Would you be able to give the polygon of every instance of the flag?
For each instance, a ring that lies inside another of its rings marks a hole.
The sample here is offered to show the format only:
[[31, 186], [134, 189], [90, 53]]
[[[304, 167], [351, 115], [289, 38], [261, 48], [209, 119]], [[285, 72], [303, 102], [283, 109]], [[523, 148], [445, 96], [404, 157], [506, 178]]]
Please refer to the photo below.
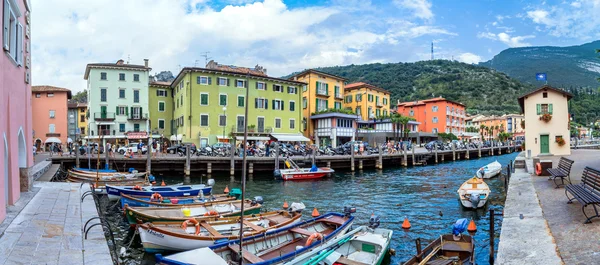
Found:
[[539, 81], [547, 81], [547, 77], [546, 73], [537, 73], [536, 76], [536, 80]]

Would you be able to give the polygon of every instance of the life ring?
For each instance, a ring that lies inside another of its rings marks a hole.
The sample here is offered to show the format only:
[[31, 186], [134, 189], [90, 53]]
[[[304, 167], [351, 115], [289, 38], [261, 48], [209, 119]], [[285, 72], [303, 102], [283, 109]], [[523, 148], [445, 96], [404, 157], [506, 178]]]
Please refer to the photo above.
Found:
[[140, 190], [141, 192], [142, 188], [138, 185], [137, 185], [133, 187], [133, 190]]
[[203, 215], [206, 216], [218, 216], [219, 214], [217, 211], [213, 210], [207, 212]]
[[151, 201], [158, 200], [156, 201], [160, 202], [164, 199], [163, 198], [159, 193], [155, 192], [155, 193], [151, 195], [150, 199]]
[[323, 235], [320, 233], [313, 233], [308, 239], [305, 245], [306, 246], [310, 246], [316, 238], [318, 240], [323, 240]]
[[536, 163], [535, 170], [536, 175], [540, 176], [542, 173], [542, 168], [541, 163], [537, 162], [539, 163]]
[[195, 235], [199, 235], [200, 231], [200, 227], [199, 223], [196, 219], [192, 218], [189, 219], [183, 222], [181, 226], [183, 230], [186, 230], [188, 225], [188, 222], [192, 224], [196, 227]]

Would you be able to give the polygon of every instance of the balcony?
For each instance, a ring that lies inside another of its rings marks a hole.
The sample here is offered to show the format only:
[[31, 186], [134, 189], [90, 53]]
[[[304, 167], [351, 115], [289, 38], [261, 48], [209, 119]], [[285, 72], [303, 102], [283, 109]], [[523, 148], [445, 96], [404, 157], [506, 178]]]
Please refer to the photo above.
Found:
[[46, 137], [59, 137], [62, 135], [59, 133], [46, 133]]
[[323, 88], [324, 89], [319, 88], [318, 90], [317, 88], [317, 93], [315, 93], [319, 96], [327, 96], [327, 97], [329, 96], [328, 91], [327, 89]]
[[113, 112], [95, 112], [93, 116], [95, 121], [114, 121], [115, 119], [115, 113]]
[[335, 98], [339, 99], [343, 99], [343, 95], [340, 93], [336, 93], [335, 96]]
[[378, 101], [376, 103], [377, 108], [378, 107], [383, 107], [383, 106], [382, 102]]
[[129, 120], [147, 120], [148, 118], [148, 114], [146, 113], [142, 114], [138, 113], [134, 114], [135, 113], [131, 113], [127, 118]]
[[[263, 128], [254, 126], [250, 125], [252, 126], [248, 126], [247, 131], [250, 134], [269, 134], [273, 132], [273, 130], [271, 127]], [[241, 127], [233, 126], [232, 131], [233, 133], [238, 134], [243, 134], [244, 132], [244, 127]]]

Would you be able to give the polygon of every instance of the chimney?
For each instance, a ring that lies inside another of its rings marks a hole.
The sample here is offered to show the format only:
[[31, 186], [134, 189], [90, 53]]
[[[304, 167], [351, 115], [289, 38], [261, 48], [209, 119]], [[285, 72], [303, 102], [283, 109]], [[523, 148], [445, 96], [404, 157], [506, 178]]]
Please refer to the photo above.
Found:
[[148, 67], [149, 59], [144, 59], [144, 64], [147, 69]]

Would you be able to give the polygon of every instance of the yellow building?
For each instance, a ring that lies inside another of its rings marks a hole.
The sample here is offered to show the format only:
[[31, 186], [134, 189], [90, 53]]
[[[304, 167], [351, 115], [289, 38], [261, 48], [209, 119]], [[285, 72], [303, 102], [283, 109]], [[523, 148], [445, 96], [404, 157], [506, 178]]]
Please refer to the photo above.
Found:
[[345, 86], [344, 101], [343, 107], [351, 110], [358, 114], [359, 113], [362, 120], [368, 120], [378, 118], [376, 117], [388, 116], [390, 112], [390, 94], [387, 90], [362, 82], [348, 84]]
[[302, 90], [302, 131], [305, 136], [314, 140], [313, 134], [314, 126], [311, 121], [312, 114], [330, 109], [343, 109], [343, 103], [344, 83], [346, 79], [333, 75], [310, 69], [308, 69], [289, 78], [292, 80], [307, 83], [308, 85], [304, 86]]
[[77, 103], [77, 126], [80, 130], [80, 136], [79, 134], [80, 139], [84, 139], [85, 136], [87, 136], [88, 121], [87, 110], [87, 104], [85, 103]]

